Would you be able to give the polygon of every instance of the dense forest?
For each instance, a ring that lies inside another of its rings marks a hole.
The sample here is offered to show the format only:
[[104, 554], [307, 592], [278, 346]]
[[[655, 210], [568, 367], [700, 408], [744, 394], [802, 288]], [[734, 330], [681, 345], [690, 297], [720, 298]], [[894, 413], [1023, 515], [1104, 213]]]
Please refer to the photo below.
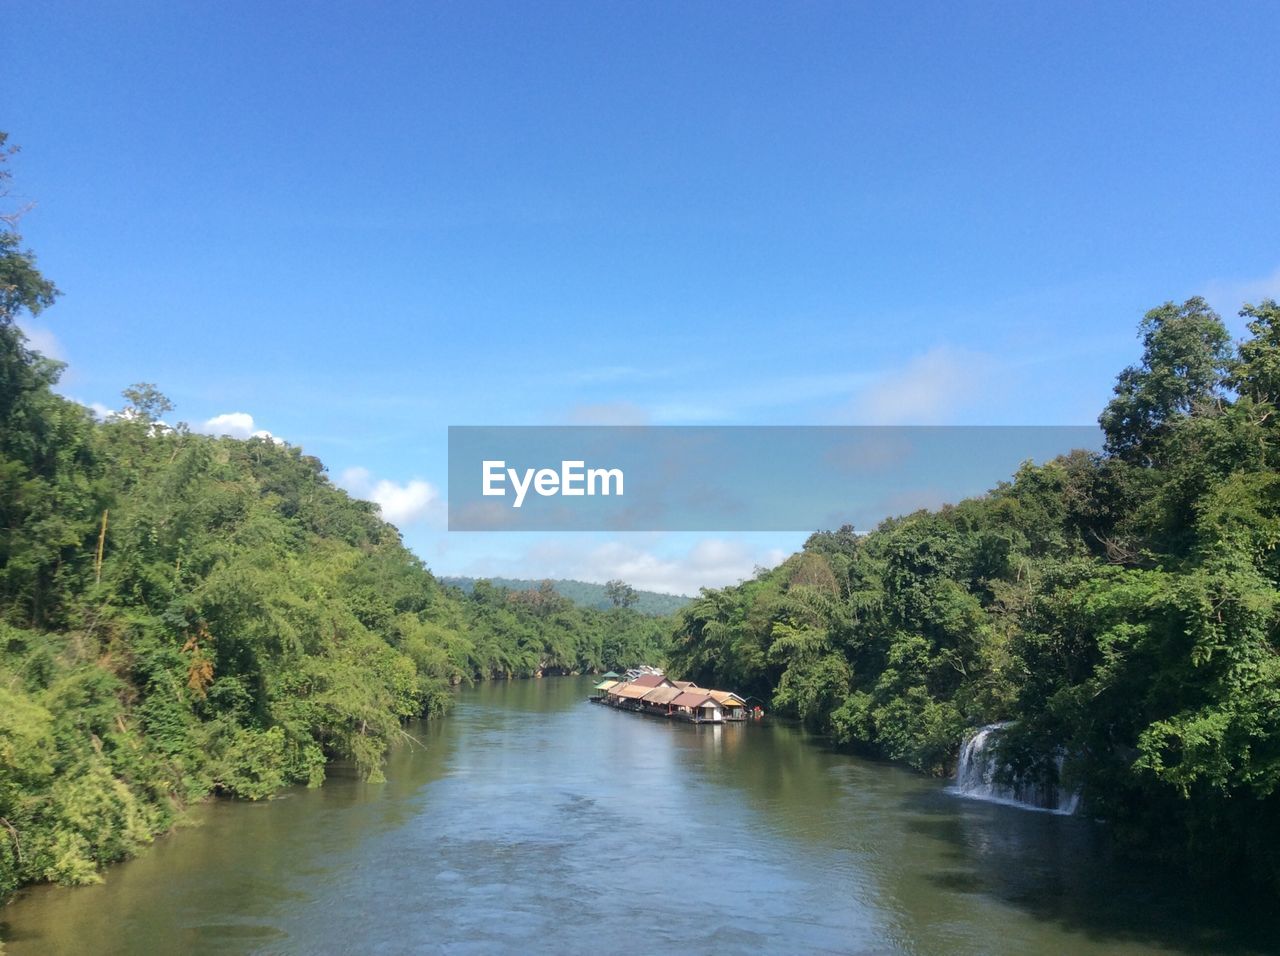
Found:
[[[567, 579], [534, 580], [492, 577], [484, 579], [494, 586], [514, 591], [531, 591], [549, 585], [555, 592], [582, 607], [604, 610], [619, 606], [628, 606], [642, 614], [655, 617], [670, 616], [690, 603], [690, 597], [631, 588], [621, 582], [611, 582], [604, 584]], [[468, 577], [440, 577], [441, 582], [470, 594], [479, 579]]]
[[209, 437], [161, 420], [173, 407], [152, 385], [127, 388], [125, 408], [105, 421], [52, 391], [63, 366], [31, 350], [16, 320], [51, 306], [58, 293], [21, 241], [12, 215], [0, 227], [0, 895], [30, 881], [90, 882], [100, 864], [126, 856], [174, 823], [184, 803], [217, 793], [260, 799], [291, 783], [319, 784], [330, 758], [349, 759], [372, 780], [405, 718], [437, 714], [448, 706], [450, 685], [469, 680], [624, 667], [661, 656], [665, 625], [622, 606], [605, 612], [578, 607], [548, 588], [516, 593], [479, 582], [468, 596], [441, 586], [368, 502], [353, 500], [330, 482], [320, 462], [284, 442]]
[[1142, 359], [1119, 374], [1114, 396], [1101, 415], [1105, 454], [1073, 453], [1038, 467], [1028, 463], [1008, 482], [979, 498], [886, 521], [866, 535], [848, 529], [812, 534], [801, 553], [740, 586], [705, 591], [681, 616], [670, 664], [688, 678], [770, 698], [775, 708], [846, 745], [941, 775], [953, 770], [961, 741], [978, 726], [1012, 720], [1001, 740], [1013, 774], [1054, 776], [1063, 753], [1062, 785], [1081, 789], [1089, 815], [1109, 820], [1123, 845], [1220, 873], [1247, 873], [1280, 887], [1280, 675], [1277, 634], [1280, 606], [1280, 309], [1274, 300], [1243, 308], [1250, 335], [1234, 347], [1223, 323], [1202, 299], [1155, 308], [1141, 321]]

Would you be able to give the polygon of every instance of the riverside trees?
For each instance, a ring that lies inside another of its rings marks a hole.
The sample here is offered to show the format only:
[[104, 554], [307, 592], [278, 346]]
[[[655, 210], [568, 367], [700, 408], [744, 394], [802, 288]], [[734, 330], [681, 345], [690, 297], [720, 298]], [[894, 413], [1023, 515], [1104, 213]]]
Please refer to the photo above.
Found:
[[[440, 585], [368, 502], [353, 500], [329, 481], [320, 462], [296, 448], [259, 438], [242, 441], [159, 427], [148, 411], [96, 422], [88, 410], [51, 392], [58, 368], [24, 347], [18, 330], [0, 345], [0, 363], [16, 371], [3, 395], [8, 412], [0, 424], [0, 893], [32, 880], [91, 881], [99, 864], [128, 855], [170, 824], [182, 803], [213, 793], [260, 799], [291, 783], [319, 784], [329, 758], [350, 758], [367, 778], [379, 780], [383, 755], [406, 718], [438, 714], [448, 706], [450, 685], [469, 680], [626, 666], [659, 658], [666, 624], [633, 611], [582, 609], [561, 598], [478, 586], [470, 596]], [[163, 397], [148, 391], [148, 409], [163, 408]]]
[[1068, 783], [1082, 784], [1091, 813], [1110, 819], [1124, 843], [1226, 872], [1242, 871], [1280, 887], [1280, 525], [1280, 307], [1272, 300], [1244, 307], [1250, 335], [1234, 349], [1219, 317], [1200, 298], [1154, 309], [1142, 319], [1142, 361], [1121, 373], [1101, 420], [1108, 441], [1105, 455], [1077, 453], [1022, 470], [984, 497], [889, 520], [862, 537], [845, 531], [813, 535], [801, 553], [738, 587], [705, 592], [678, 617], [671, 667], [702, 683], [728, 683], [772, 700], [774, 706], [840, 742], [941, 774], [950, 772], [965, 732], [993, 721], [1016, 720], [1006, 735], [1009, 758], [1021, 772], [1055, 774], [1054, 751], [1066, 748]]

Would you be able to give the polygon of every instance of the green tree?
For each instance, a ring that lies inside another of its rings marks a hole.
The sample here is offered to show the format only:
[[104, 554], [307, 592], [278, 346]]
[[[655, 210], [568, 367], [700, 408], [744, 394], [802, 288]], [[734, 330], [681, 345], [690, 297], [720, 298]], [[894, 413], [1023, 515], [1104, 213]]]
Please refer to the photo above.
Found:
[[151, 383], [137, 383], [122, 391], [122, 397], [126, 400], [125, 412], [127, 416], [147, 424], [159, 422], [163, 416], [174, 409], [173, 403]]
[[1237, 360], [1232, 364], [1228, 381], [1231, 387], [1258, 406], [1273, 408], [1280, 402], [1280, 307], [1274, 299], [1266, 299], [1256, 306], [1246, 305], [1239, 314], [1249, 320], [1248, 327], [1251, 337], [1240, 344]]
[[623, 608], [630, 608], [638, 599], [638, 594], [634, 588], [620, 579], [615, 579], [607, 582], [605, 586], [607, 596], [614, 607]]
[[8, 133], [0, 131], [0, 331], [6, 330], [24, 310], [35, 316], [52, 303], [59, 293], [53, 283], [42, 275], [37, 267], [34, 254], [28, 249], [22, 249], [22, 237], [17, 231], [18, 222], [29, 206], [17, 206], [10, 202], [12, 172], [7, 166], [8, 161], [18, 152], [18, 147], [8, 145]]
[[1178, 306], [1171, 302], [1148, 312], [1140, 324], [1144, 353], [1140, 364], [1126, 368], [1117, 378], [1114, 397], [1099, 418], [1106, 435], [1107, 451], [1125, 460], [1143, 463], [1154, 463], [1159, 441], [1176, 417], [1207, 411], [1219, 406], [1223, 399], [1222, 387], [1231, 363], [1230, 338], [1221, 320], [1202, 298], [1195, 297]]

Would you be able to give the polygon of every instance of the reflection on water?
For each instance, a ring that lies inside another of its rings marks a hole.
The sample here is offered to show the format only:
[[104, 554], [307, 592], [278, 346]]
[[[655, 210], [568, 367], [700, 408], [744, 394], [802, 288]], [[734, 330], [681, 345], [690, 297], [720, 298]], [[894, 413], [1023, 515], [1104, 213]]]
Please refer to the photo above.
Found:
[[270, 953], [597, 950], [618, 933], [650, 948], [713, 949], [717, 952], [1132, 953], [1180, 951], [1263, 952], [1272, 938], [1259, 909], [1247, 916], [1178, 890], [1177, 880], [1117, 863], [1090, 823], [951, 798], [940, 781], [828, 751], [786, 724], [695, 726], [614, 711], [584, 702], [590, 681], [569, 678], [490, 684], [462, 692], [453, 717], [413, 728], [418, 744], [396, 748], [383, 785], [365, 785], [338, 767], [322, 790], [297, 790], [264, 804], [217, 802], [194, 811], [195, 825], [160, 841], [142, 858], [110, 869], [105, 885], [76, 889], [35, 887], [0, 912], [0, 933], [11, 956], [29, 953], [254, 952]]

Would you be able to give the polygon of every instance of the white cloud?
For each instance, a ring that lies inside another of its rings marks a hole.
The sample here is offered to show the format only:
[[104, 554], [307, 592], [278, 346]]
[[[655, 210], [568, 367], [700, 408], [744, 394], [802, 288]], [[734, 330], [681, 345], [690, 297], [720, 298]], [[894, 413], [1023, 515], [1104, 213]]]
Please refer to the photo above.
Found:
[[244, 412], [231, 412], [214, 416], [195, 429], [202, 433], [219, 436], [227, 436], [238, 439], [259, 438], [268, 439], [279, 445], [284, 442], [265, 429], [254, 429], [255, 422], [253, 416]]
[[254, 433], [254, 420], [252, 415], [242, 412], [233, 412], [218, 415], [209, 419], [200, 426], [199, 430], [208, 434], [229, 436], [234, 438], [247, 439]]
[[372, 484], [372, 473], [366, 468], [354, 466], [346, 469], [339, 475], [336, 483], [341, 487], [358, 496], [362, 496]]
[[697, 542], [686, 554], [666, 558], [616, 541], [593, 549], [584, 565], [584, 573], [604, 576], [606, 580], [616, 578], [624, 580], [638, 588], [663, 592], [693, 594], [700, 587], [721, 587], [751, 577], [757, 565], [772, 566], [786, 557], [776, 550], [763, 555], [754, 554], [743, 545], [721, 539], [705, 539]]
[[386, 519], [398, 525], [413, 523], [426, 516], [431, 505], [439, 500], [439, 495], [434, 486], [424, 480], [414, 479], [401, 486], [389, 480], [382, 480], [376, 483], [370, 498], [377, 503]]
[[984, 377], [988, 375], [992, 363], [987, 356], [941, 345], [914, 357], [904, 367], [883, 374], [858, 394], [851, 408], [851, 417], [864, 424], [943, 424], [980, 393]]
[[[97, 403], [90, 407], [102, 420], [111, 419], [127, 422], [140, 418], [139, 414], [134, 408], [127, 407], [117, 412]], [[150, 438], [159, 435], [173, 434], [174, 427], [161, 420], [156, 420], [150, 423], [147, 433]]]
[[343, 471], [336, 482], [355, 497], [368, 500], [378, 505], [384, 519], [400, 527], [424, 521], [440, 522], [444, 512], [443, 501], [436, 486], [424, 480], [412, 479], [404, 483], [399, 483], [385, 479], [375, 480], [368, 468], [352, 467]]
[[73, 399], [92, 412], [97, 420], [104, 421], [117, 414], [117, 411], [100, 402], [84, 402], [77, 399]]
[[18, 321], [18, 326], [27, 339], [28, 347], [40, 353], [49, 358], [61, 361], [66, 361], [66, 354], [60, 342], [50, 329], [42, 326], [31, 324], [29, 320]]
[[757, 567], [772, 567], [784, 560], [788, 553], [776, 548], [753, 549], [742, 543], [716, 538], [699, 539], [683, 552], [663, 554], [657, 550], [618, 540], [606, 542], [593, 547], [550, 541], [539, 544], [518, 557], [498, 562], [485, 560], [468, 567], [465, 573], [476, 576], [501, 576], [536, 579], [551, 577], [603, 583], [612, 579], [621, 579], [639, 589], [671, 594], [695, 595], [701, 587], [722, 587], [752, 577]]

